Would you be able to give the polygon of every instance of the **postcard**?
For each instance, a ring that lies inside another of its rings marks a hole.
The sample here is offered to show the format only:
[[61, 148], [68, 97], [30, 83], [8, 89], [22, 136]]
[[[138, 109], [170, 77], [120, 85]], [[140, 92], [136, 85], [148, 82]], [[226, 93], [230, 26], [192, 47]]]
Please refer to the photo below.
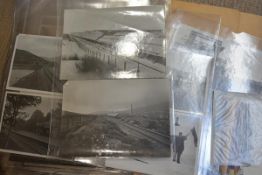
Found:
[[50, 37], [31, 35], [20, 34], [17, 37], [10, 69], [8, 81], [7, 85], [7, 89], [12, 90], [32, 92], [39, 93], [62, 93], [63, 82], [59, 78], [60, 61], [61, 57], [61, 38], [54, 37]]
[[63, 104], [62, 108], [63, 112], [61, 128], [61, 139], [60, 155], [68, 157], [101, 155], [102, 156], [135, 156], [166, 157], [170, 156], [169, 104], [169, 90], [168, 81], [164, 79], [137, 79], [135, 80], [100, 80], [78, 81], [69, 81], [64, 85]]
[[151, 6], [149, 7], [136, 7], [88, 10], [65, 10], [64, 15], [64, 25], [62, 51], [62, 56], [60, 78], [64, 80], [113, 79], [149, 78], [165, 78], [165, 68], [166, 62], [164, 52], [164, 18], [162, 14], [163, 10], [163, 6]]
[[1, 121], [0, 144], [1, 142], [0, 148], [6, 150], [43, 155], [47, 155], [49, 148], [49, 141], [51, 125], [51, 120], [57, 116], [61, 114], [61, 101], [62, 103], [61, 97], [41, 95], [32, 94], [28, 93], [23, 93], [7, 92], [5, 98], [2, 115]]

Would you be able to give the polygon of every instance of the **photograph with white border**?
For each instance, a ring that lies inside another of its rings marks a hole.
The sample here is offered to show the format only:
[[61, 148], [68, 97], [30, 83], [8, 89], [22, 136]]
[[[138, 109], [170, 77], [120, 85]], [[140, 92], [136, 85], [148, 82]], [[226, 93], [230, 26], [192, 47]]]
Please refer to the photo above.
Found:
[[162, 6], [152, 6], [148, 7], [137, 7], [119, 8], [105, 9], [87, 10], [78, 10], [70, 9], [64, 11], [64, 24], [63, 33], [62, 56], [60, 78], [63, 80], [76, 80], [99, 79], [119, 79], [142, 78], [164, 78], [166, 61], [164, 54], [164, 19]]
[[7, 85], [7, 89], [12, 90], [41, 93], [61, 93], [63, 84], [59, 79], [59, 74], [61, 54], [61, 45], [62, 39], [57, 37], [51, 37], [32, 35], [21, 34], [17, 36], [17, 37], [10, 69], [8, 81]]
[[0, 148], [2, 149], [15, 151], [36, 154], [43, 155], [47, 155], [49, 148], [49, 140], [51, 128], [51, 121], [53, 117], [61, 115], [62, 97], [60, 96], [55, 96], [41, 95], [29, 93], [6, 92], [5, 99], [2, 111], [1, 122], [0, 143]]
[[63, 104], [62, 108], [63, 112], [61, 128], [61, 139], [60, 156], [67, 157], [92, 156], [100, 155], [101, 156], [138, 156], [161, 157], [170, 157], [169, 100], [169, 88], [167, 79], [135, 79], [130, 80], [100, 80], [78, 81], [68, 81], [65, 85], [63, 91]]

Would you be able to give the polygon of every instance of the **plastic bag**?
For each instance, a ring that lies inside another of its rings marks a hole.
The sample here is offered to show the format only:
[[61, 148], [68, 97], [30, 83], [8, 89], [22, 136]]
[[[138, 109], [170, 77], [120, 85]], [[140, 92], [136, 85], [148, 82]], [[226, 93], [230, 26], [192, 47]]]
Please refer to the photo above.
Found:
[[202, 115], [206, 113], [207, 109], [207, 101], [211, 86], [216, 53], [216, 46], [220, 23], [220, 18], [215, 16], [213, 18], [181, 11], [177, 11], [172, 22], [167, 49], [167, 69], [172, 82], [173, 107], [175, 111], [186, 113], [192, 113]]
[[[149, 5], [164, 5], [165, 1], [139, 1], [135, 0], [111, 1], [73, 0], [55, 0], [33, 1], [24, 0], [22, 1], [16, 1], [16, 7], [13, 34], [13, 42], [10, 48], [14, 49], [13, 56], [9, 54], [9, 64], [6, 69], [6, 73], [10, 78], [6, 78], [3, 88], [3, 98], [1, 102], [1, 129], [0, 138], [2, 151], [44, 157], [56, 156], [59, 155], [58, 149], [60, 141], [59, 138], [61, 132], [62, 112], [62, 87], [65, 82], [59, 79], [60, 68], [57, 64], [61, 55], [55, 53], [61, 53], [62, 45], [58, 43], [62, 40], [62, 36], [64, 16], [64, 10], [69, 9], [78, 9], [81, 11], [94, 11], [94, 9], [109, 8], [117, 7], [122, 8], [122, 18], [127, 15], [132, 16], [131, 12], [136, 17], [148, 16], [143, 19], [149, 19], [154, 20], [164, 26], [164, 10], [158, 7]], [[139, 49], [145, 49], [145, 43], [153, 41], [151, 35], [147, 35], [148, 32], [141, 33], [139, 29], [136, 33], [144, 34], [148, 36], [143, 42], [144, 46]], [[91, 158], [84, 158], [78, 157], [77, 161], [85, 161], [85, 163], [95, 163]], [[136, 6], [130, 11], [126, 10], [126, 15], [123, 9], [132, 6]], [[149, 13], [133, 9], [148, 9]], [[143, 23], [138, 27], [142, 27], [147, 23]], [[150, 60], [151, 64], [155, 64], [154, 60]], [[127, 74], [119, 74], [125, 77]], [[17, 44], [14, 43], [17, 37]], [[140, 68], [144, 68], [141, 63]], [[129, 21], [122, 20], [124, 23]], [[150, 52], [154, 49], [149, 48]], [[131, 33], [132, 37], [135, 33]], [[21, 52], [23, 50], [28, 52]], [[164, 52], [163, 50], [158, 52]]]

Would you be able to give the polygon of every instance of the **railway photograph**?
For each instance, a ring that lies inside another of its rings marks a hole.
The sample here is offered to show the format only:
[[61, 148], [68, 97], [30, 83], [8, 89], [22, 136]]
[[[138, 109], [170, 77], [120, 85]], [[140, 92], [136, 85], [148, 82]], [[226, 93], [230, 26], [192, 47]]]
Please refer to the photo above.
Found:
[[166, 60], [164, 54], [164, 34], [160, 27], [153, 27], [149, 26], [142, 29], [132, 27], [134, 20], [127, 20], [130, 18], [127, 16], [125, 21], [129, 21], [131, 24], [121, 24], [122, 21], [118, 22], [105, 18], [104, 15], [109, 14], [110, 16], [110, 12], [101, 11], [102, 14], [96, 13], [85, 12], [77, 10], [65, 11], [64, 20], [64, 27], [62, 49], [62, 57], [60, 78], [63, 80], [101, 79], [118, 79], [141, 78], [165, 78]]
[[21, 34], [17, 37], [15, 50], [13, 54], [13, 58], [10, 70], [8, 84], [8, 88], [14, 90], [21, 89], [30, 91], [34, 90], [34, 91], [57, 92], [62, 92], [63, 83], [59, 80], [59, 76], [61, 49], [59, 49], [61, 44], [61, 39], [54, 37], [47, 37]]
[[63, 108], [62, 106], [63, 114], [61, 124], [61, 139], [60, 156], [65, 157], [90, 156], [102, 155], [103, 156], [139, 156], [162, 157], [166, 157], [170, 156], [169, 103], [168, 81], [164, 79], [149, 79], [147, 80], [101, 80], [79, 81], [70, 82], [65, 85], [64, 89]]
[[38, 96], [25, 94], [7, 93], [5, 101], [5, 105], [3, 109], [3, 113], [1, 121], [0, 144], [1, 142], [0, 148], [5, 149], [27, 153], [32, 153], [37, 154], [46, 155], [48, 151], [50, 130], [50, 123], [51, 119], [57, 112], [56, 108], [59, 108], [59, 103], [61, 107], [61, 99], [59, 99], [43, 96]]

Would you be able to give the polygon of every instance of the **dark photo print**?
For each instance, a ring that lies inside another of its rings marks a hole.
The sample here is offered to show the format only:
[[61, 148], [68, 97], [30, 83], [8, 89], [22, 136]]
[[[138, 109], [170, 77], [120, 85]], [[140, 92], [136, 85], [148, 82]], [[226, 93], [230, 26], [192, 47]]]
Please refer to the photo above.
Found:
[[48, 148], [49, 144], [50, 126], [50, 122], [53, 116], [54, 116], [60, 111], [56, 109], [61, 109], [61, 99], [59, 99], [41, 96], [27, 95], [11, 93], [7, 93], [5, 103], [3, 110], [0, 138], [1, 148], [10, 150], [23, 152], [28, 153], [47, 155]]
[[[118, 79], [141, 78], [161, 78], [165, 77], [165, 68], [166, 62], [164, 54], [164, 35], [161, 24], [159, 24], [149, 15], [138, 20], [129, 15], [124, 14], [123, 12], [128, 11], [128, 8], [119, 8], [121, 9], [101, 10], [93, 10], [89, 11], [81, 10], [65, 10], [64, 19], [64, 26], [62, 50], [62, 57], [60, 78], [64, 80], [100, 79]], [[162, 7], [153, 8], [153, 10], [149, 8], [139, 8], [138, 7], [129, 9], [137, 11], [137, 13], [149, 13], [150, 9], [156, 13], [161, 11]], [[112, 19], [108, 17], [109, 15]]]
[[97, 80], [68, 82], [64, 87], [63, 108], [63, 112], [61, 130], [61, 142], [60, 155], [68, 157], [73, 156], [86, 156], [90, 155], [115, 156], [139, 156], [170, 157], [169, 116], [169, 103], [168, 82], [164, 79], [149, 79], [147, 80]]
[[31, 35], [26, 35], [22, 34], [17, 37], [15, 50], [13, 56], [13, 58], [9, 74], [8, 89], [17, 90], [17, 89], [32, 92], [32, 90], [35, 91], [58, 92], [62, 92], [62, 83], [59, 79], [59, 75], [61, 48], [61, 39], [54, 37], [47, 37]]

